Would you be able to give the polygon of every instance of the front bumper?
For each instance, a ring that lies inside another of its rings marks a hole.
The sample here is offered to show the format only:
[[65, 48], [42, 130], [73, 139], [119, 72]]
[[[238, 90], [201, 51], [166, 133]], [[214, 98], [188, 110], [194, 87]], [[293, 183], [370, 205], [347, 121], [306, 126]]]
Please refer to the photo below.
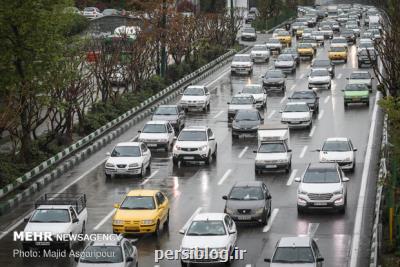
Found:
[[248, 41], [256, 41], [257, 40], [257, 36], [245, 36], [247, 35], [243, 36], [242, 34], [241, 39], [241, 40]]
[[276, 51], [280, 52], [282, 48], [283, 47], [280, 47], [268, 46], [268, 48], [272, 53], [272, 51]]
[[250, 74], [252, 70], [252, 68], [250, 67], [231, 67], [231, 73], [242, 74]]
[[114, 233], [119, 234], [138, 234], [153, 233], [155, 232], [157, 227], [156, 224], [148, 225], [142, 225], [138, 224], [134, 225], [113, 225], [115, 224], [112, 225], [113, 231]]
[[108, 175], [133, 175], [140, 174], [141, 172], [141, 167], [131, 168], [115, 168], [105, 167], [105, 174]]
[[264, 62], [270, 59], [268, 58], [271, 56], [267, 55], [252, 55], [251, 58], [253, 61], [254, 62]]
[[309, 83], [308, 86], [309, 89], [315, 88], [324, 89], [328, 89], [330, 85], [330, 83]]
[[151, 141], [141, 140], [143, 142], [147, 145], [147, 147], [151, 149], [164, 148], [168, 147], [168, 141], [164, 142], [155, 142]]
[[275, 83], [263, 83], [263, 88], [267, 91], [283, 91], [284, 89], [284, 84], [282, 83], [283, 84]]
[[283, 73], [290, 73], [294, 72], [295, 68], [294, 66], [275, 66], [275, 69], [282, 70]]
[[189, 109], [204, 109], [206, 107], [206, 103], [204, 102], [205, 103], [197, 102], [183, 102], [185, 103], [180, 103], [180, 105], [182, 108]]
[[235, 214], [229, 213], [228, 213], [234, 221], [239, 222], [262, 222], [264, 214], [262, 213], [254, 214], [256, 213], [248, 214], [241, 214], [233, 213]]
[[176, 152], [174, 152], [173, 157], [174, 160], [183, 161], [204, 161], [207, 159], [208, 155], [208, 154], [205, 150], [204, 152], [198, 153], [188, 153], [176, 154]]
[[257, 132], [258, 128], [232, 128], [232, 134], [237, 134], [235, 135], [244, 134], [257, 134]]
[[353, 97], [351, 98], [344, 98], [344, 103], [369, 103], [369, 97]]
[[288, 128], [302, 128], [309, 127], [312, 123], [311, 119], [310, 121], [281, 121], [281, 123], [286, 124], [290, 127]]
[[338, 210], [342, 209], [345, 205], [345, 197], [342, 195], [335, 195], [329, 200], [321, 200], [319, 201], [315, 200], [311, 200], [305, 195], [299, 195], [297, 198], [297, 206], [302, 209], [331, 209]]

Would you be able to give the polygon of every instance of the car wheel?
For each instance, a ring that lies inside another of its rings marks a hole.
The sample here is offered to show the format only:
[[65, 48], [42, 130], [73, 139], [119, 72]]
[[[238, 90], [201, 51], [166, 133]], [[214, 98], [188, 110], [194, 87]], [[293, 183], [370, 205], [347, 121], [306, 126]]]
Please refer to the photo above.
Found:
[[170, 145], [169, 142], [165, 145], [167, 146], [164, 148], [165, 152], [168, 152], [169, 150]]
[[[341, 209], [340, 207], [339, 213], [341, 214], [345, 214], [346, 210], [346, 205], [344, 205]], [[346, 199], [345, 202], [346, 204]]]
[[217, 143], [215, 149], [215, 150], [213, 154], [212, 155], [213, 159], [216, 160], [217, 156]]
[[344, 107], [347, 108], [348, 107], [348, 103], [346, 102], [344, 102]]
[[107, 179], [111, 179], [112, 177], [112, 175], [110, 174], [105, 174], [106, 178]]
[[168, 211], [166, 221], [164, 222], [164, 226], [168, 227], [169, 223], [169, 209]]
[[312, 126], [312, 122], [311, 122], [308, 127], [309, 130], [311, 130], [313, 125]]
[[329, 90], [331, 90], [331, 82], [328, 87]]
[[181, 265], [182, 267], [186, 267], [189, 265], [181, 260]]
[[261, 174], [261, 171], [257, 169], [255, 169], [255, 174]]
[[208, 165], [211, 163], [211, 152], [209, 151], [207, 158], [205, 160], [205, 164]]
[[207, 108], [209, 112], [210, 109], [210, 103], [208, 103]]
[[300, 215], [304, 214], [304, 209], [302, 207], [298, 206], [297, 207], [297, 211], [298, 215]]
[[261, 223], [263, 224], [261, 225], [267, 225], [268, 223], [268, 214], [266, 211], [263, 215]]
[[139, 176], [141, 177], [139, 178], [143, 178], [145, 175], [145, 170], [146, 170], [143, 164], [141, 167], [141, 171]]
[[178, 165], [179, 161], [177, 158], [173, 158], [173, 165], [176, 166]]
[[156, 229], [155, 230], [154, 234], [156, 237], [160, 237], [161, 235], [160, 221], [157, 221]]
[[347, 63], [347, 58], [343, 61], [346, 63]]
[[365, 105], [369, 106], [370, 105], [369, 101], [365, 103], [367, 104]]

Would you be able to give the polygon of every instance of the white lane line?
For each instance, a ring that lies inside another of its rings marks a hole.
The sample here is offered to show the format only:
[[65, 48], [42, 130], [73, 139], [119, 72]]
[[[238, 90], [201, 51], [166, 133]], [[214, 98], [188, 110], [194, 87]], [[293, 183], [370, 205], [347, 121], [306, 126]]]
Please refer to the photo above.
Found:
[[309, 223], [308, 226], [307, 235], [310, 237], [314, 237], [315, 234], [318, 229], [319, 225], [319, 223]]
[[304, 73], [300, 75], [299, 78], [299, 79], [303, 79], [304, 77]]
[[155, 171], [147, 178], [140, 184], [143, 185], [144, 185], [152, 178], [160, 171], [158, 170]]
[[299, 156], [299, 158], [303, 158], [308, 148], [308, 147], [309, 146], [305, 145], [302, 150]]
[[291, 185], [293, 182], [298, 170], [297, 169], [293, 169], [288, 180], [286, 184], [287, 186], [291, 186]]
[[319, 112], [318, 119], [319, 120], [323, 117], [324, 113], [324, 110], [322, 110]]
[[224, 111], [221, 111], [217, 113], [213, 118], [215, 119], [224, 113]]
[[248, 149], [248, 146], [244, 147], [244, 148], [239, 155], [238, 158], [242, 158], [244, 154], [245, 154]]
[[206, 84], [205, 85], [205, 86], [209, 86], [213, 84], [222, 78], [229, 72], [230, 72], [230, 68], [229, 68], [224, 71], [223, 72], [223, 73], [214, 80]]
[[251, 267], [253, 265], [249, 264], [246, 264], [245, 267]]
[[[80, 176], [69, 184], [56, 193], [55, 197], [56, 196], [62, 193], [70, 187], [87, 176], [87, 175], [93, 171], [105, 162], [108, 159], [104, 159], [87, 171]], [[16, 228], [22, 223], [24, 222], [24, 218], [28, 216], [26, 215], [19, 220], [12, 226], [4, 231], [3, 232], [0, 236], [0, 240], [4, 238], [8, 233], [12, 231]], [[135, 137], [131, 139], [131, 141], [137, 138], [138, 136], [137, 134]], [[26, 214], [30, 214], [33, 212], [31, 211]]]
[[228, 177], [232, 171], [232, 169], [228, 169], [219, 181], [218, 184], [219, 185], [221, 185]]
[[329, 102], [331, 96], [327, 96], [324, 101], [325, 104]]
[[272, 110], [270, 114], [269, 114], [267, 118], [270, 119], [271, 119], [276, 112], [276, 110]]
[[290, 89], [290, 90], [294, 90], [296, 86], [295, 84], [291, 86]]
[[314, 125], [311, 130], [309, 136], [310, 137], [312, 137], [316, 129], [316, 126]]
[[342, 73], [338, 74], [337, 78], [340, 79], [342, 78]]
[[286, 96], [282, 98], [280, 102], [281, 105], [286, 99]]
[[183, 227], [180, 229], [185, 230], [189, 227], [189, 226], [194, 217], [202, 210], [202, 207], [198, 207], [187, 221]]
[[346, 68], [346, 64], [344, 64], [344, 66], [343, 64], [341, 68], [344, 69]]
[[273, 222], [275, 219], [279, 211], [279, 208], [274, 208], [272, 212], [267, 224], [263, 229], [263, 231], [264, 233], [269, 231], [271, 229]]
[[310, 69], [310, 67], [312, 66], [308, 65], [307, 64], [306, 69]]
[[378, 101], [380, 100], [381, 96], [380, 92], [377, 92], [374, 107], [370, 129], [369, 134], [366, 154], [364, 162], [360, 191], [358, 199], [357, 206], [352, 242], [351, 251], [350, 267], [356, 267], [358, 259], [358, 254], [360, 247], [360, 239], [364, 208], [366, 193], [367, 184], [368, 180], [370, 167], [371, 163], [372, 147], [375, 142], [375, 135], [378, 106]]
[[109, 218], [110, 220], [110, 217], [114, 214], [116, 209], [114, 209], [106, 215], [93, 229], [95, 231], [99, 229]]

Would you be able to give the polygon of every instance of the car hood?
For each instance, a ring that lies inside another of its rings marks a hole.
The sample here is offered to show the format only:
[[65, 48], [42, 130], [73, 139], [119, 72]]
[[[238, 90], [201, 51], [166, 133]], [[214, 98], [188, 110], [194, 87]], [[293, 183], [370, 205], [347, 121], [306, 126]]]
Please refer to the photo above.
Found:
[[113, 220], [127, 220], [131, 221], [138, 220], [151, 220], [155, 218], [157, 214], [157, 210], [132, 210], [118, 209], [115, 213], [113, 217]]
[[275, 61], [275, 66], [292, 66], [294, 65], [294, 61]]
[[174, 121], [178, 119], [178, 116], [176, 115], [153, 115], [152, 120], [169, 121]]
[[184, 148], [192, 148], [201, 147], [207, 145], [208, 145], [207, 141], [200, 142], [198, 141], [195, 142], [191, 141], [178, 141], [177, 139], [176, 144], [177, 145]]
[[228, 244], [228, 239], [226, 235], [222, 236], [188, 236], [186, 234], [182, 240], [181, 247], [186, 248], [207, 248], [205, 247], [212, 248], [219, 248], [226, 247]]
[[260, 54], [264, 55], [268, 55], [271, 53], [268, 51], [251, 51], [251, 53], [249, 54], [254, 55]]
[[256, 156], [256, 160], [267, 160], [265, 161], [272, 160], [286, 160], [288, 157], [288, 153], [284, 152], [286, 153], [257, 153]]
[[369, 95], [369, 91], [367, 90], [363, 90], [361, 91], [345, 91], [344, 94], [345, 97], [358, 97], [367, 96]]
[[232, 61], [231, 66], [251, 66], [252, 64], [252, 62], [248, 61], [250, 62], [242, 62]]
[[29, 222], [25, 227], [24, 232], [50, 232], [53, 234], [64, 233], [68, 233], [69, 229], [70, 223], [39, 223]]
[[304, 98], [306, 99], [291, 99], [291, 101], [296, 102], [304, 102], [310, 105], [311, 104], [315, 104], [315, 100], [313, 99], [308, 99]]
[[144, 140], [151, 139], [166, 139], [168, 138], [168, 134], [166, 133], [140, 133], [139, 138], [138, 136], [139, 140], [144, 139]]
[[265, 205], [265, 200], [230, 200], [228, 199], [226, 203], [226, 207], [232, 209], [255, 209], [266, 206]]
[[264, 99], [264, 94], [251, 94], [256, 101], [260, 101]]
[[241, 32], [242, 36], [255, 36], [256, 34], [257, 33], [252, 33], [242, 32], [242, 34]]
[[273, 267], [314, 267], [317, 265], [314, 263], [272, 263], [268, 266]]
[[310, 81], [308, 82], [328, 82], [330, 81], [330, 77], [328, 76], [320, 76], [312, 77], [310, 76], [308, 80]]
[[202, 95], [204, 96], [197, 96], [187, 95], [183, 95], [181, 99], [181, 101], [204, 101], [206, 100], [206, 96]]
[[266, 46], [273, 47], [280, 47], [283, 46], [279, 43], [268, 43], [267, 41]]
[[102, 264], [96, 263], [85, 263], [79, 262], [77, 266], [78, 267], [101, 267], [99, 266], [104, 267], [120, 267], [125, 265], [122, 263], [100, 263]]
[[349, 79], [349, 84], [367, 84], [367, 85], [371, 84], [371, 80], [369, 79]]
[[310, 117], [310, 113], [308, 112], [283, 112], [282, 115], [282, 119], [286, 119], [299, 118], [308, 118]]
[[304, 191], [305, 191], [308, 193], [313, 193], [317, 194], [326, 193], [332, 193], [341, 189], [342, 187], [343, 186], [339, 183], [301, 183], [299, 186], [299, 190]]
[[330, 45], [332, 46], [330, 47], [346, 47], [349, 45], [342, 43], [344, 44], [340, 43], [335, 43]]
[[110, 157], [107, 159], [107, 163], [118, 164], [125, 164], [140, 163], [141, 161], [141, 157]]
[[347, 158], [353, 159], [353, 153], [352, 151], [340, 152], [328, 151], [330, 152], [325, 151], [321, 151], [320, 154], [320, 159], [321, 161], [323, 157], [326, 160], [338, 161], [343, 160]]
[[230, 104], [228, 108], [228, 110], [232, 110], [247, 109], [253, 109], [253, 105], [245, 104]]

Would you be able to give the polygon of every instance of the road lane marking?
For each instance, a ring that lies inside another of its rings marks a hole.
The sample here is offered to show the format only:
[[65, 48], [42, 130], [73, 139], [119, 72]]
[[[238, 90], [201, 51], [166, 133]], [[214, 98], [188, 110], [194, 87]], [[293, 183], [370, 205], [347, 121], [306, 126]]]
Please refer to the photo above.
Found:
[[288, 180], [286, 184], [287, 186], [291, 186], [291, 184], [292, 184], [294, 180], [298, 170], [297, 169], [293, 169]]
[[324, 113], [324, 110], [321, 110], [318, 116], [318, 120], [319, 120], [323, 117]]
[[202, 209], [202, 207], [198, 207], [187, 221], [183, 227], [182, 226], [181, 230], [186, 230], [189, 226], [193, 219]]
[[295, 84], [291, 86], [290, 89], [290, 90], [294, 90], [296, 86]]
[[312, 137], [316, 129], [316, 126], [314, 125], [311, 130], [309, 136], [310, 137]]
[[267, 118], [270, 119], [271, 119], [276, 112], [276, 110], [272, 110], [270, 114], [269, 114]]
[[344, 64], [344, 66], [343, 64], [341, 68], [344, 69], [346, 68], [346, 64]]
[[308, 147], [309, 146], [305, 145], [302, 150], [300, 154], [299, 158], [303, 158], [308, 148]]
[[264, 233], [269, 231], [271, 229], [273, 222], [275, 219], [279, 211], [279, 208], [277, 208], [273, 209], [273, 210], [266, 226], [264, 226], [263, 231]]
[[139, 185], [144, 185], [152, 178], [160, 171], [158, 170], [155, 171], [147, 178]]
[[216, 82], [222, 78], [229, 72], [230, 72], [230, 67], [224, 71], [223, 72], [223, 73], [214, 80], [206, 84], [205, 85], [205, 86], [209, 86]]
[[308, 226], [307, 235], [310, 237], [314, 237], [317, 230], [319, 226], [319, 223], [309, 223]]
[[251, 267], [253, 265], [249, 264], [246, 264], [245, 267]]
[[307, 64], [306, 69], [310, 69], [310, 67], [312, 66], [308, 65]]
[[337, 78], [340, 79], [342, 78], [342, 73], [338, 74]]
[[115, 213], [116, 209], [115, 208], [105, 216], [93, 229], [95, 231], [96, 231], [109, 219], [110, 219], [111, 216]]
[[217, 113], [213, 118], [215, 119], [224, 113], [224, 111], [221, 111]]
[[329, 101], [331, 96], [327, 96], [324, 101], [324, 102], [326, 105]]
[[299, 79], [303, 79], [304, 77], [304, 73], [300, 75], [299, 78]]
[[369, 134], [366, 155], [364, 161], [360, 191], [358, 199], [357, 206], [353, 235], [351, 250], [350, 267], [356, 267], [358, 260], [358, 254], [360, 247], [360, 239], [364, 208], [369, 171], [371, 163], [371, 158], [373, 146], [374, 143], [378, 108], [377, 104], [381, 97], [380, 92], [377, 92], [374, 107], [370, 129]]
[[232, 169], [228, 169], [219, 181], [218, 184], [219, 185], [221, 185], [228, 177], [232, 171]]
[[286, 99], [286, 96], [282, 98], [280, 102], [281, 105]]
[[238, 158], [242, 158], [244, 154], [245, 154], [248, 149], [248, 146], [244, 147], [244, 148], [239, 155]]

